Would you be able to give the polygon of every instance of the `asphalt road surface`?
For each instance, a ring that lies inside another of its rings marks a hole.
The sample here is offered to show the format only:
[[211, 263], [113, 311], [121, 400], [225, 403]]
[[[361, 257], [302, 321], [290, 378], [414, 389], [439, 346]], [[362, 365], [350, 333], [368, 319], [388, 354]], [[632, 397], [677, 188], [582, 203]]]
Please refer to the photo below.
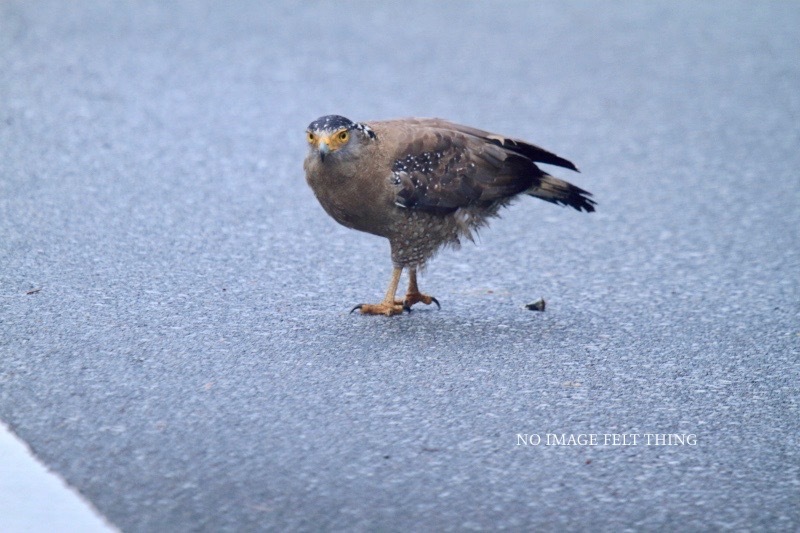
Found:
[[[122, 531], [423, 531], [555, 529], [799, 530], [800, 525], [800, 4], [793, 2], [644, 2], [364, 3], [57, 2], [11, 0], [0, 3], [0, 419]], [[337, 226], [320, 208], [303, 178], [306, 125], [329, 112], [360, 120], [409, 116], [437, 116], [529, 140], [573, 160], [583, 172], [551, 171], [595, 193], [599, 210], [591, 216], [528, 198], [513, 205], [472, 245], [439, 254], [422, 277], [420, 286], [443, 304], [390, 319], [347, 314], [353, 305], [381, 299], [391, 270], [386, 241]], [[523, 307], [541, 296], [548, 302], [543, 314]]]

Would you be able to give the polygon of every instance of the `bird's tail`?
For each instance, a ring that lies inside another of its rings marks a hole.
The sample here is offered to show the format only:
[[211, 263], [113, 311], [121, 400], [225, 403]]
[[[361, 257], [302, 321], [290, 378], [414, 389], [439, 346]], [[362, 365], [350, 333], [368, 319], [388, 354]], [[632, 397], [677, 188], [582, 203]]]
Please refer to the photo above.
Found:
[[536, 183], [527, 190], [526, 193], [533, 196], [549, 202], [572, 207], [577, 210], [582, 211], [591, 212], [595, 211], [596, 202], [591, 199], [592, 194], [576, 186], [548, 174], [543, 174]]

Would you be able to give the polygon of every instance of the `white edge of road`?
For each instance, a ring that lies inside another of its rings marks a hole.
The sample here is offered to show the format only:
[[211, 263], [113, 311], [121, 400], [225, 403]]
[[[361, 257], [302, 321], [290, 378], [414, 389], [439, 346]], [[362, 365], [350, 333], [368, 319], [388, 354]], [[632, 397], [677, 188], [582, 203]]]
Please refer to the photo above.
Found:
[[26, 444], [12, 433], [4, 423], [0, 420], [0, 533], [46, 533], [72, 531], [86, 533], [119, 531], [95, 510], [93, 506], [76, 491], [67, 485], [65, 481], [35, 458]]

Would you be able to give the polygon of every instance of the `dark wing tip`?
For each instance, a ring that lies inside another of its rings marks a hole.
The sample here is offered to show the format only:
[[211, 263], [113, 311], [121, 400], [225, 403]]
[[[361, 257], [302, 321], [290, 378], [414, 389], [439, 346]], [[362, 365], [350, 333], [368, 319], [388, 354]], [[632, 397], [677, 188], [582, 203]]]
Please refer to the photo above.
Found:
[[568, 160], [538, 146], [518, 140], [493, 137], [489, 137], [488, 140], [497, 145], [524, 156], [534, 162], [548, 164], [572, 170], [581, 173], [575, 164]]
[[542, 163], [554, 165], [569, 169], [576, 172], [580, 173], [580, 171], [576, 165], [570, 161], [554, 154], [551, 160], [547, 160], [543, 158], [535, 160]]

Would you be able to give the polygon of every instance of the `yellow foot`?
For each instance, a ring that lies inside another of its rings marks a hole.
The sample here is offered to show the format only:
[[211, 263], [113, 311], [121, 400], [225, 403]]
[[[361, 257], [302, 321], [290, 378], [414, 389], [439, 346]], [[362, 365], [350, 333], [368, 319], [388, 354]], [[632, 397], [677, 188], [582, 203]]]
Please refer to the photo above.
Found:
[[395, 300], [395, 304], [402, 304], [404, 308], [410, 311], [412, 306], [416, 303], [423, 303], [427, 305], [434, 303], [436, 304], [438, 309], [442, 309], [437, 299], [431, 296], [423, 294], [419, 292], [408, 292], [406, 295], [404, 300]]
[[362, 314], [391, 316], [395, 315], [402, 314], [405, 309], [402, 303], [397, 303], [393, 304], [385, 302], [377, 304], [360, 304], [354, 307], [350, 312], [354, 312], [357, 308]]

